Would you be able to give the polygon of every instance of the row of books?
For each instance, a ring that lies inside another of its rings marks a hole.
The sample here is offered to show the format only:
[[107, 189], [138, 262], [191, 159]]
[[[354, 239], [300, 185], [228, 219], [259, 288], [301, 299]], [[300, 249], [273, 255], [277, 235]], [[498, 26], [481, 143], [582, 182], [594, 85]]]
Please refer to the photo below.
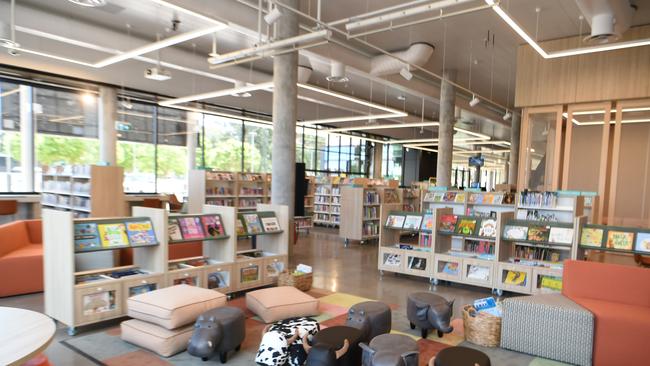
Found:
[[522, 191], [519, 196], [519, 205], [523, 206], [546, 207], [555, 207], [557, 204], [558, 196], [558, 192], [544, 192], [526, 191]]
[[260, 216], [259, 213], [246, 213], [242, 214], [239, 214], [236, 223], [236, 231], [238, 236], [253, 235], [267, 233], [279, 232], [282, 230], [276, 216]]
[[232, 189], [228, 187], [218, 186], [214, 186], [216, 187], [207, 187], [206, 190], [206, 195], [232, 195], [233, 193]]
[[514, 204], [515, 194], [510, 192], [502, 193], [479, 193], [475, 192], [471, 193], [467, 192], [461, 192], [450, 191], [446, 192], [427, 192], [424, 197], [424, 202], [463, 203], [467, 202], [470, 204], [484, 204], [489, 205]]
[[260, 174], [248, 173], [240, 173], [239, 180], [244, 181], [264, 182], [264, 176]]
[[168, 228], [169, 241], [196, 240], [200, 240], [211, 239], [225, 236], [226, 234], [220, 215], [216, 214], [214, 215], [193, 216], [173, 217], [169, 217]]
[[91, 165], [72, 165], [64, 164], [50, 167], [48, 166], [43, 166], [42, 168], [43, 174], [57, 175], [68, 176], [79, 176], [86, 177], [90, 175], [91, 169]]
[[515, 246], [513, 255], [518, 261], [517, 263], [521, 264], [522, 259], [525, 260], [534, 260], [550, 262], [560, 262], [561, 256], [559, 252], [550, 248], [542, 248], [526, 246]]
[[328, 205], [317, 204], [319, 203], [315, 204], [314, 209], [316, 211], [325, 212], [329, 212], [330, 210], [330, 206]]
[[571, 244], [573, 240], [573, 236], [574, 232], [573, 228], [569, 228], [545, 225], [537, 225], [533, 224], [529, 225], [510, 224], [506, 224], [503, 233], [503, 237], [508, 240], [526, 240], [536, 242], [540, 242], [556, 244]]
[[239, 198], [239, 207], [242, 208], [253, 208], [257, 207], [257, 204], [262, 203], [262, 198]]
[[76, 252], [90, 251], [94, 250], [105, 249], [122, 248], [131, 246], [158, 245], [152, 222], [148, 219], [138, 219], [138, 220], [122, 222], [78, 222], [74, 224], [74, 243]]
[[364, 196], [363, 200], [364, 204], [379, 204], [380, 202], [380, 196], [378, 192], [374, 191], [366, 191], [365, 193], [364, 191]]
[[364, 222], [362, 226], [362, 235], [365, 236], [375, 236], [379, 235], [379, 226], [377, 223], [373, 222]]
[[211, 180], [231, 181], [235, 180], [235, 178], [234, 173], [224, 172], [213, 172], [207, 171], [206, 174], [206, 179]]
[[364, 207], [363, 211], [363, 215], [364, 219], [371, 219], [378, 218], [379, 214], [379, 210], [377, 209], [380, 207], [372, 206], [370, 207]]
[[317, 186], [315, 192], [315, 194], [320, 195], [329, 195], [331, 194], [330, 187], [326, 186]]
[[476, 236], [490, 238], [496, 238], [497, 232], [497, 223], [495, 218], [466, 217], [448, 214], [449, 215], [441, 215], [440, 222], [439, 232], [446, 233], [454, 233], [469, 236]]
[[433, 218], [432, 214], [428, 213], [421, 215], [416, 213], [410, 214], [392, 214], [392, 213], [388, 215], [385, 225], [387, 227], [395, 229], [400, 229], [414, 231], [422, 230], [431, 232], [433, 229]]
[[258, 187], [241, 187], [240, 190], [239, 194], [242, 195], [263, 195], [264, 193], [264, 188]]
[[626, 230], [623, 228], [610, 229], [605, 226], [587, 225], [582, 230], [580, 240], [580, 245], [589, 248], [606, 248], [616, 250], [634, 251], [641, 253], [650, 253], [650, 232], [638, 232], [632, 229]]
[[341, 197], [339, 196], [333, 196], [331, 200], [331, 203], [334, 204], [340, 204], [341, 202]]
[[210, 205], [224, 206], [228, 206], [230, 207], [234, 206], [234, 199], [209, 199], [205, 201], [207, 202], [206, 203]]

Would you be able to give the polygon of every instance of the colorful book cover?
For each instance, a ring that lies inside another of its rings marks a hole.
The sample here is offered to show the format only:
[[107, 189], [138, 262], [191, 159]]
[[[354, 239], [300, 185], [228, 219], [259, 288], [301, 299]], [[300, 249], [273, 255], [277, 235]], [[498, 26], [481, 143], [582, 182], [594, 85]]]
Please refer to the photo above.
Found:
[[205, 235], [202, 228], [201, 221], [199, 217], [179, 217], [178, 220], [182, 234], [182, 235], [185, 240], [196, 239], [204, 239]]
[[489, 219], [482, 219], [480, 227], [478, 236], [485, 237], [495, 238], [497, 234], [497, 223], [495, 219], [487, 218]]
[[252, 267], [241, 268], [240, 271], [240, 278], [242, 283], [246, 283], [256, 281], [259, 279], [259, 266], [250, 266]]
[[511, 192], [507, 192], [509, 193], [505, 193], [503, 197], [502, 204], [514, 204], [515, 198], [515, 194]]
[[459, 271], [459, 267], [458, 263], [454, 262], [446, 262], [444, 266], [442, 272], [446, 274], [453, 275], [458, 275]]
[[502, 194], [494, 194], [493, 199], [493, 204], [502, 204], [503, 199], [504, 195]]
[[127, 222], [126, 224], [127, 234], [131, 245], [150, 245], [157, 244], [157, 240], [155, 235], [151, 221], [145, 220], [147, 221]]
[[113, 223], [111, 224], [98, 224], [98, 229], [101, 241], [103, 247], [107, 248], [121, 246], [128, 246], [129, 244], [128, 238], [126, 232], [126, 226], [122, 223]]
[[422, 219], [422, 216], [416, 215], [407, 215], [405, 219], [403, 229], [408, 230], [419, 230]]
[[459, 234], [466, 235], [473, 235], [475, 231], [476, 227], [477, 221], [476, 219], [466, 218], [461, 218], [458, 223], [457, 226], [456, 232]]
[[457, 193], [455, 198], [455, 202], [460, 203], [464, 203], [466, 199], [466, 193]]
[[236, 226], [236, 232], [238, 236], [242, 236], [247, 234], [247, 233], [242, 221], [242, 218], [238, 217], [235, 222]]
[[558, 292], [562, 290], [562, 279], [561, 277], [551, 276], [542, 276], [541, 283], [541, 288], [550, 290], [553, 292]]
[[401, 265], [401, 255], [399, 254], [387, 254], [385, 255], [384, 256], [384, 265], [389, 266], [394, 266], [396, 267]]
[[135, 286], [129, 288], [129, 297], [153, 291], [157, 289], [157, 284], [153, 283], [149, 284], [147, 284]]
[[276, 217], [262, 217], [261, 219], [263, 226], [265, 232], [277, 232], [281, 230], [278, 221]]
[[440, 220], [440, 226], [439, 231], [444, 232], [453, 232], [455, 231], [455, 227], [457, 220], [457, 216], [453, 215], [445, 214], [447, 215], [441, 215]]
[[421, 226], [421, 230], [432, 232], [434, 229], [433, 215], [430, 213], [425, 213], [423, 217], [422, 225]]
[[427, 261], [426, 258], [414, 257], [409, 257], [409, 261], [408, 265], [409, 269], [416, 270], [426, 270]]
[[263, 232], [262, 226], [260, 222], [259, 216], [255, 213], [250, 213], [252, 214], [242, 214], [247, 230], [248, 234], [258, 234]]
[[483, 203], [486, 204], [493, 204], [494, 202], [494, 195], [490, 194], [487, 194], [483, 195]]
[[626, 250], [632, 250], [634, 243], [633, 244], [634, 238], [634, 232], [626, 232], [609, 230], [607, 238], [607, 248]]
[[650, 233], [646, 233], [640, 232], [637, 234], [635, 246], [635, 251], [641, 252], [650, 253]]
[[528, 232], [527, 234], [528, 240], [533, 241], [537, 241], [544, 242], [548, 241], [550, 228], [549, 226], [533, 225], [528, 228]]
[[481, 266], [477, 265], [470, 265], [470, 266], [467, 273], [467, 278], [476, 280], [485, 281], [489, 280], [490, 268], [490, 267]]
[[604, 230], [600, 228], [583, 228], [581, 234], [580, 245], [594, 247], [601, 247], [603, 239], [604, 234]]
[[177, 220], [171, 217], [168, 221], [168, 232], [169, 240], [172, 241], [178, 241], [183, 240], [182, 234]]
[[201, 220], [203, 227], [204, 232], [208, 238], [212, 238], [221, 236], [225, 236], [225, 232], [220, 216], [216, 215], [212, 216], [201, 216]]
[[506, 225], [504, 229], [504, 238], [511, 240], [523, 240], [527, 239], [528, 227], [524, 226], [510, 225]]
[[99, 234], [96, 223], [75, 223], [74, 226], [74, 236], [75, 250], [79, 251], [97, 249], [101, 247], [100, 239]]
[[478, 201], [481, 195], [477, 193], [471, 193], [469, 196], [468, 203], [473, 204], [478, 203], [480, 203], [476, 201]]
[[399, 215], [388, 215], [386, 223], [387, 228], [388, 227], [401, 229], [403, 227], [405, 219], [405, 216]]
[[433, 202], [442, 202], [445, 195], [445, 194], [441, 192], [436, 192], [438, 193], [435, 193], [433, 198]]
[[567, 244], [571, 244], [573, 241], [573, 228], [569, 228], [551, 227], [548, 241], [552, 243]]
[[434, 196], [435, 196], [433, 192], [427, 192], [424, 196], [423, 201], [426, 202], [433, 202], [434, 200]]
[[504, 282], [509, 285], [524, 286], [526, 285], [527, 274], [526, 272], [512, 271], [509, 270], [507, 273], [506, 278]]
[[455, 200], [457, 193], [455, 192], [446, 192], [445, 194], [444, 192], [443, 201], [446, 202], [455, 202]]

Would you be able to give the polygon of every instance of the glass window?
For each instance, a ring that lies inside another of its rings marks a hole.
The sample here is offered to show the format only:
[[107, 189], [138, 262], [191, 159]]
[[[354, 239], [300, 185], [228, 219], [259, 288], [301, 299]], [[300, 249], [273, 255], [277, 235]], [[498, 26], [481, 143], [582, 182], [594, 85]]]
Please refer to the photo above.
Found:
[[296, 153], [296, 161], [297, 163], [302, 162], [304, 162], [303, 155], [303, 131], [304, 127], [296, 127], [296, 147], [295, 145]]
[[525, 157], [525, 166], [526, 178], [524, 184], [525, 188], [533, 190], [552, 190], [554, 186], [553, 165], [556, 159], [555, 153], [556, 149], [556, 144], [561, 142], [555, 140], [556, 135], [557, 113], [553, 112], [547, 113], [531, 113], [529, 116], [529, 126], [527, 139], [529, 143]]
[[61, 165], [78, 165], [93, 164], [99, 161], [98, 120], [97, 96], [93, 94], [87, 94], [36, 87], [31, 88], [33, 97], [32, 114], [36, 126], [35, 145], [35, 191], [41, 191], [42, 169], [46, 167]]
[[[157, 107], [157, 150], [156, 154], [157, 160], [156, 172], [157, 184], [157, 192], [164, 193], [172, 193], [179, 197], [187, 196], [187, 183], [188, 139], [192, 138], [196, 139], [195, 125], [194, 121], [189, 122], [190, 114], [184, 111], [170, 108]], [[196, 119], [198, 117], [193, 114], [192, 118]]]
[[271, 173], [272, 143], [272, 126], [264, 124], [251, 122], [245, 122], [244, 129], [244, 171], [250, 172], [267, 173]]
[[305, 128], [303, 133], [304, 145], [304, 159], [306, 170], [313, 170], [317, 169], [316, 166], [316, 130], [312, 128]]
[[219, 170], [240, 172], [242, 168], [242, 132], [243, 128], [242, 121], [223, 117], [206, 114], [204, 117], [204, 145], [205, 163], [206, 167]]
[[386, 151], [386, 158], [385, 163], [386, 169], [384, 178], [388, 179], [395, 179], [401, 181], [402, 173], [403, 151], [402, 145], [385, 145]]
[[156, 167], [155, 150], [154, 121], [156, 108], [154, 104], [132, 103], [127, 108], [121, 104], [118, 109], [118, 120], [116, 124], [117, 136], [117, 165], [124, 168], [124, 191], [128, 193], [137, 193], [141, 192], [152, 193], [156, 192], [156, 176], [155, 171]]
[[4, 82], [0, 82], [0, 192], [24, 192], [30, 190], [23, 172], [21, 153], [21, 145], [20, 120], [20, 87], [16, 84]]

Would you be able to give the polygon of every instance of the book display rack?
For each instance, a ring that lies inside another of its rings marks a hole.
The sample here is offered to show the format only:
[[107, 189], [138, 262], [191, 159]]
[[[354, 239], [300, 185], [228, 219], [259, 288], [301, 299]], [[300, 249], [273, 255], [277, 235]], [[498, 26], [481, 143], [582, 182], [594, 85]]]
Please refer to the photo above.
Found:
[[239, 211], [248, 211], [255, 210], [256, 206], [261, 203], [266, 203], [270, 201], [271, 183], [270, 174], [230, 172], [209, 170], [190, 170], [189, 176], [188, 213], [200, 213], [204, 204], [234, 207]]
[[44, 209], [54, 209], [73, 212], [74, 218], [122, 216], [125, 214], [126, 204], [123, 192], [123, 168], [111, 166], [79, 165], [65, 165], [67, 166], [43, 167], [41, 204]]
[[[358, 185], [359, 184], [347, 185], [341, 187], [341, 223], [339, 232], [339, 236], [343, 238], [347, 246], [350, 240], [355, 240], [363, 243], [368, 240], [378, 239], [381, 225], [380, 210], [382, 204], [401, 204], [397, 188]], [[387, 199], [390, 203], [386, 203]]]
[[315, 185], [314, 194], [313, 223], [319, 225], [325, 226], [338, 227], [340, 222], [341, 194], [339, 183], [339, 177], [322, 177], [317, 179]]
[[580, 231], [578, 236], [577, 259], [586, 259], [588, 251], [610, 252], [614, 253], [650, 256], [650, 229], [644, 229], [628, 227], [612, 226], [590, 224], [586, 224], [580, 227]]
[[404, 204], [402, 210], [410, 212], [417, 212], [421, 211], [420, 209], [421, 199], [420, 194], [421, 192], [419, 188], [399, 188], [400, 201]]
[[436, 190], [438, 187], [432, 187], [433, 190], [423, 191], [421, 204], [422, 210], [432, 210], [438, 208], [452, 208], [455, 215], [474, 215], [474, 212], [507, 212], [514, 211], [516, 206], [515, 198], [517, 194], [510, 192], [454, 191], [442, 190]]

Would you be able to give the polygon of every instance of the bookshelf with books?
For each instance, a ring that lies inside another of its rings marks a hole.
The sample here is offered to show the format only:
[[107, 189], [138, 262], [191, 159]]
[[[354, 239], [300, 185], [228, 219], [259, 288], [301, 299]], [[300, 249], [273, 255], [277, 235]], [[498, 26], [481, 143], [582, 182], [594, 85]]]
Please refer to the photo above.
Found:
[[189, 174], [188, 212], [193, 213], [200, 213], [204, 204], [235, 207], [239, 211], [247, 211], [254, 210], [257, 204], [269, 202], [270, 193], [270, 174], [231, 172], [199, 169], [201, 170], [191, 170]]
[[43, 167], [41, 204], [44, 209], [54, 209], [72, 212], [74, 216], [79, 218], [94, 217], [122, 216], [126, 214], [126, 203], [123, 191], [123, 168], [111, 166], [83, 165], [67, 165], [52, 167]]
[[584, 196], [580, 196], [579, 192], [559, 191], [554, 192], [550, 191], [541, 192], [531, 191], [519, 192], [517, 199], [516, 218], [520, 220], [526, 220], [556, 222], [573, 223], [574, 219], [584, 214]]
[[421, 197], [420, 196], [421, 192], [419, 188], [399, 188], [400, 201], [403, 205], [403, 211], [416, 212], [420, 212]]
[[516, 194], [513, 192], [492, 192], [474, 191], [468, 190], [464, 191], [446, 190], [439, 190], [434, 186], [430, 190], [422, 192], [421, 206], [423, 210], [439, 208], [452, 208], [455, 215], [473, 215], [477, 212], [481, 215], [485, 213], [507, 212], [515, 210], [516, 204]]
[[[126, 299], [130, 296], [165, 286], [165, 261], [167, 254], [167, 247], [161, 239], [165, 237], [162, 215], [146, 215], [156, 209], [135, 207], [133, 217], [95, 218], [75, 218], [73, 212], [47, 209], [43, 211], [44, 287], [45, 313], [68, 326], [68, 333], [74, 335], [76, 327], [125, 316], [126, 312]], [[97, 252], [118, 250], [125, 248], [133, 248], [133, 265], [125, 266], [117, 266], [114, 259], [111, 265], [101, 264], [89, 265]]]
[[381, 200], [383, 193], [383, 188], [379, 187], [372, 187], [372, 188], [354, 185], [345, 185], [341, 187], [340, 225], [339, 236], [344, 238], [346, 245], [352, 240], [360, 241], [362, 243], [368, 240], [376, 239], [379, 237], [380, 225], [380, 216]]
[[319, 177], [314, 184], [314, 194], [313, 223], [319, 225], [337, 227], [340, 221], [340, 213], [341, 197], [338, 177]]
[[576, 258], [582, 260], [586, 260], [589, 254], [593, 252], [617, 254], [624, 256], [631, 256], [633, 255], [650, 256], [650, 228], [642, 228], [589, 224], [585, 223], [579, 227], [578, 238], [578, 245], [576, 249]]

